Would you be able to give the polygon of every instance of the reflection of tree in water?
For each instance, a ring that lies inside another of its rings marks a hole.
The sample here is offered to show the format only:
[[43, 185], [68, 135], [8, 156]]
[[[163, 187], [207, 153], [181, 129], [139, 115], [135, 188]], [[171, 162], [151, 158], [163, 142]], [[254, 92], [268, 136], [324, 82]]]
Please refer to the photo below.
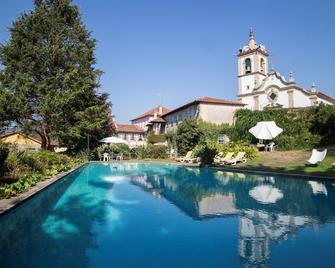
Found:
[[16, 211], [14, 211], [0, 219], [0, 223], [1, 231], [0, 235], [1, 243], [1, 253], [0, 262], [2, 267], [89, 267], [89, 260], [86, 254], [86, 250], [96, 248], [94, 231], [92, 227], [95, 223], [104, 221], [106, 216], [107, 207], [109, 203], [106, 198], [107, 190], [112, 187], [112, 183], [108, 182], [101, 183], [91, 176], [96, 171], [90, 166], [86, 166], [81, 173], [76, 172], [59, 181], [24, 204]]

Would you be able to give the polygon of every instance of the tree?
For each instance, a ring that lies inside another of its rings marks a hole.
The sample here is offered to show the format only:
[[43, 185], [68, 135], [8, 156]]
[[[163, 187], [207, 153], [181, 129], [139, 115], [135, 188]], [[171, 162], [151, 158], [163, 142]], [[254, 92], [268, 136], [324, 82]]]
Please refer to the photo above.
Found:
[[199, 142], [202, 134], [197, 121], [193, 119], [187, 119], [178, 125], [176, 140], [178, 150], [178, 154], [186, 154], [187, 152], [188, 151], [193, 149]]
[[[23, 128], [36, 131], [41, 137], [43, 149], [50, 148], [51, 138], [56, 136], [65, 146], [69, 145], [71, 149], [78, 150], [83, 148], [88, 134], [98, 138], [103, 136], [107, 129], [108, 119], [110, 115], [110, 105], [105, 94], [99, 95], [96, 90], [99, 86], [99, 78], [102, 72], [94, 66], [96, 62], [94, 55], [95, 41], [82, 23], [77, 6], [71, 4], [71, 0], [35, 0], [34, 10], [23, 14], [14, 21], [10, 30], [11, 36], [9, 42], [0, 46], [0, 60], [4, 67], [1, 73], [1, 79], [7, 93], [15, 99], [13, 111], [17, 124]], [[78, 141], [78, 146], [73, 144]]]
[[0, 128], [2, 128], [6, 126], [10, 120], [10, 106], [8, 105], [10, 102], [9, 97], [7, 93], [2, 86], [0, 82]]

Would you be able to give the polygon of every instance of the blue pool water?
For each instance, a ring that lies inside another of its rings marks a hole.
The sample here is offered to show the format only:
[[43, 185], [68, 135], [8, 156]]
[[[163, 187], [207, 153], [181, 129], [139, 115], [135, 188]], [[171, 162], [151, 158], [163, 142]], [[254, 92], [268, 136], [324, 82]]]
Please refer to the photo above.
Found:
[[316, 181], [310, 180], [226, 172], [208, 169], [190, 168], [167, 164], [115, 163], [111, 164], [89, 164], [54, 184], [16, 209], [0, 217], [0, 267], [196, 267], [335, 267], [335, 181]]

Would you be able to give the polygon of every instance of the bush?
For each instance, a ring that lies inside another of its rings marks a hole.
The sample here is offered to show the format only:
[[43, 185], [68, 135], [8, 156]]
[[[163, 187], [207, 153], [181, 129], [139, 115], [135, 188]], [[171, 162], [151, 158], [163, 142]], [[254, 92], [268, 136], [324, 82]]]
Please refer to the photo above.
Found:
[[277, 145], [276, 149], [286, 151], [284, 150], [301, 149], [311, 149], [318, 145], [320, 143], [321, 137], [318, 135], [312, 134], [308, 132], [305, 133], [300, 135], [291, 136], [289, 135], [280, 135], [274, 140]]
[[[83, 162], [83, 158], [77, 158], [77, 157], [69, 159], [65, 162], [62, 161], [65, 160], [64, 156], [60, 155], [58, 156], [52, 156], [53, 160], [48, 163], [54, 163], [53, 165], [48, 167], [48, 169], [40, 172], [36, 172], [26, 171], [18, 176], [16, 182], [9, 184], [4, 184], [0, 186], [0, 198], [8, 198], [22, 192], [27, 191], [30, 187], [34, 186], [38, 182], [47, 179], [59, 173], [70, 169]], [[13, 154], [8, 156], [13, 160], [15, 155]], [[50, 152], [49, 156], [56, 153]], [[18, 163], [20, 159], [16, 157]]]
[[14, 148], [8, 155], [5, 164], [7, 169], [12, 177], [14, 178], [18, 177], [21, 173], [29, 171], [38, 172], [42, 172], [50, 168], [55, 165], [59, 165], [66, 164], [70, 158], [64, 155], [49, 151], [45, 150], [34, 152], [20, 151]]
[[138, 159], [149, 159], [147, 158], [154, 159], [164, 159], [168, 158], [168, 148], [167, 146], [159, 145], [153, 145], [149, 144], [148, 146], [140, 146], [136, 148], [136, 154]]
[[5, 162], [7, 158], [9, 153], [9, 149], [7, 145], [4, 143], [0, 142], [0, 176], [3, 175], [3, 174], [6, 170], [5, 166]]
[[159, 145], [151, 145], [149, 144], [146, 149], [146, 158], [159, 159], [166, 159], [168, 156], [168, 152], [167, 154], [168, 149], [167, 146]]
[[335, 144], [335, 105], [325, 105], [321, 103], [319, 106], [315, 107], [312, 111], [311, 128], [310, 128], [312, 133], [315, 134], [320, 135], [321, 138], [320, 143], [323, 145], [331, 144]]
[[102, 158], [103, 153], [107, 153], [117, 155], [117, 154], [121, 154], [123, 155], [123, 159], [127, 160], [130, 159], [130, 149], [128, 145], [126, 144], [120, 143], [118, 144], [113, 144], [106, 146], [102, 146], [95, 149], [93, 154], [95, 159], [97, 160]]
[[245, 140], [249, 142], [256, 142], [256, 139], [249, 133], [249, 129], [254, 126], [260, 121], [275, 121], [277, 125], [283, 129], [283, 133], [281, 134], [274, 140], [277, 145], [277, 150], [308, 149], [315, 146], [335, 143], [335, 106], [321, 104], [318, 106], [298, 109], [294, 110], [282, 109], [266, 109], [262, 111], [253, 111], [245, 109], [238, 110], [235, 114], [235, 120], [236, 122], [232, 134], [233, 141]]
[[150, 133], [148, 136], [147, 140], [148, 144], [150, 144], [161, 143], [166, 142], [166, 138], [165, 135], [161, 134], [155, 135], [157, 134]]
[[187, 119], [178, 125], [178, 127], [176, 137], [176, 144], [178, 149], [178, 153], [179, 155], [183, 155], [194, 148], [199, 142], [201, 137], [201, 130], [198, 124], [197, 120], [191, 119]]
[[194, 155], [201, 158], [202, 165], [203, 164], [211, 164], [213, 161], [214, 157], [217, 153], [222, 152], [225, 154], [229, 152], [233, 152], [236, 154], [239, 152], [246, 152], [246, 158], [249, 159], [253, 159], [257, 157], [259, 153], [257, 148], [252, 146], [249, 146], [245, 144], [241, 143], [231, 143], [223, 145], [214, 142], [210, 142], [206, 144], [200, 144], [195, 147], [193, 151]]
[[199, 142], [201, 144], [205, 144], [208, 142], [217, 142], [220, 135], [226, 135], [229, 137], [233, 135], [234, 128], [230, 126], [227, 124], [215, 124], [207, 122], [201, 121], [200, 119], [199, 123], [199, 127], [201, 135]]

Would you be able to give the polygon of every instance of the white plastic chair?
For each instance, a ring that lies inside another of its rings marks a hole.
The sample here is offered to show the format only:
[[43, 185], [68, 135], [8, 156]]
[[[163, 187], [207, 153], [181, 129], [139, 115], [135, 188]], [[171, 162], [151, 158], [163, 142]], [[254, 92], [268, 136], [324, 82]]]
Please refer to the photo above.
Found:
[[108, 153], [103, 153], [103, 161], [109, 161], [110, 159], [110, 157]]
[[274, 151], [274, 148], [275, 144], [276, 143], [272, 142], [267, 145], [266, 146], [265, 150], [270, 152]]
[[312, 150], [312, 154], [310, 158], [310, 159], [307, 160], [307, 162], [313, 165], [317, 164], [319, 162], [323, 161], [325, 158], [327, 154], [327, 149], [324, 149], [326, 150], [320, 152], [315, 149]]

